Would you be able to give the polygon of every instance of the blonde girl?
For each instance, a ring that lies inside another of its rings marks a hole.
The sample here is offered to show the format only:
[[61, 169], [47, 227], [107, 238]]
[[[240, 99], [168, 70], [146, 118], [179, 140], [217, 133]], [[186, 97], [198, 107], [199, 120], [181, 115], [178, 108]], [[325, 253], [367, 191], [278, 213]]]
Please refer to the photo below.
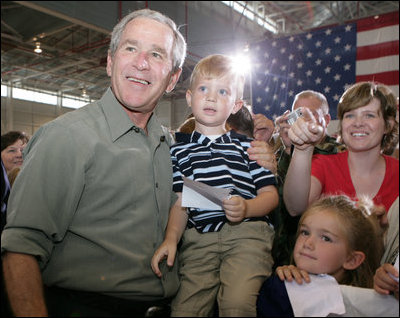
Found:
[[[338, 283], [360, 287], [372, 288], [375, 270], [379, 267], [383, 249], [382, 231], [374, 211], [376, 209], [370, 199], [364, 198], [357, 202], [351, 200], [346, 196], [341, 195], [337, 196], [327, 196], [313, 203], [302, 216], [299, 222], [296, 245], [293, 254], [293, 259], [302, 274], [307, 277], [307, 272], [314, 274], [329, 274], [335, 277]], [[282, 274], [286, 272], [285, 266], [277, 269], [277, 275], [283, 278]]]
[[[268, 316], [270, 312], [276, 315], [285, 314], [276, 310], [276, 308], [291, 308], [289, 299], [282, 299], [282, 291], [285, 287], [284, 280], [296, 280], [300, 285], [303, 281], [310, 282], [309, 274], [328, 274], [334, 277], [338, 283], [357, 287], [372, 288], [375, 270], [379, 267], [383, 251], [382, 230], [375, 212], [375, 207], [371, 199], [363, 198], [356, 202], [344, 195], [323, 197], [314, 202], [300, 218], [296, 242], [292, 256], [295, 265], [281, 266], [276, 269], [276, 274], [265, 281], [260, 291], [257, 303], [257, 309], [260, 316]], [[283, 305], [284, 300], [289, 303]]]

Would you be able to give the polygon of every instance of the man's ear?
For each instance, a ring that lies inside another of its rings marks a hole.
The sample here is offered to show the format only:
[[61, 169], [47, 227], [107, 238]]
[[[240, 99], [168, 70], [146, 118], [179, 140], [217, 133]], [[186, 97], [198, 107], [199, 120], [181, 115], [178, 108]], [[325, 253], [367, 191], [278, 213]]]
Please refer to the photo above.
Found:
[[232, 111], [232, 114], [235, 114], [236, 113], [243, 107], [244, 103], [242, 99], [239, 99], [235, 101], [235, 105]]
[[330, 114], [327, 114], [323, 117], [325, 118], [326, 126], [328, 126], [330, 122], [331, 118]]
[[343, 268], [347, 270], [353, 270], [359, 267], [364, 261], [366, 257], [364, 253], [360, 251], [353, 251], [348, 257], [347, 261], [343, 264]]
[[110, 78], [112, 74], [112, 64], [113, 62], [110, 51], [108, 51], [107, 60], [107, 64], [106, 68], [107, 74]]
[[176, 83], [177, 83], [182, 72], [182, 68], [180, 68], [171, 75], [168, 85], [165, 92], [168, 93], [170, 93], [175, 87]]

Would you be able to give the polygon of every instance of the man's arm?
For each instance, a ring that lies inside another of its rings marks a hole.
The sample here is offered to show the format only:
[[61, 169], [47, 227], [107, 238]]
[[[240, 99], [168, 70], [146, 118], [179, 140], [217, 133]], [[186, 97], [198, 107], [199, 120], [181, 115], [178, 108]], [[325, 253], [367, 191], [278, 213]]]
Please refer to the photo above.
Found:
[[3, 257], [3, 268], [5, 285], [12, 310], [15, 316], [46, 316], [48, 315], [44, 297], [42, 278], [38, 263], [34, 256], [25, 254], [6, 252]]

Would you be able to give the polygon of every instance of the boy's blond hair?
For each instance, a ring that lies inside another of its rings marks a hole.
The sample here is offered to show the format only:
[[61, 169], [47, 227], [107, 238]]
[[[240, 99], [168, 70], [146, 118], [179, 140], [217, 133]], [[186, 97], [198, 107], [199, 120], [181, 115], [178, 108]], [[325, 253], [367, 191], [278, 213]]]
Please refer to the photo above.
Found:
[[226, 75], [229, 75], [236, 85], [236, 100], [242, 99], [243, 95], [245, 80], [244, 74], [240, 74], [239, 72], [235, 71], [233, 59], [226, 55], [216, 54], [214, 55], [210, 55], [204, 58], [198, 62], [193, 71], [190, 80], [189, 89], [192, 89], [194, 83], [198, 77], [213, 79], [222, 77]]

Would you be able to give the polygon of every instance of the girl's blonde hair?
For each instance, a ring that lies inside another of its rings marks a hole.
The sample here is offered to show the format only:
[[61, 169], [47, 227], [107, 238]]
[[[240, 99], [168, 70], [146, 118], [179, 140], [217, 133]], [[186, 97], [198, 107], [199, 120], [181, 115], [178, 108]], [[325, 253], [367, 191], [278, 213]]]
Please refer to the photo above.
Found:
[[236, 85], [236, 100], [242, 99], [244, 90], [245, 78], [244, 74], [242, 74], [236, 71], [233, 58], [226, 55], [214, 54], [215, 55], [210, 55], [204, 58], [197, 63], [191, 75], [190, 81], [189, 88], [192, 89], [194, 83], [198, 77], [213, 79], [220, 78], [226, 75], [229, 75]]
[[[374, 97], [380, 102], [380, 112], [384, 120], [387, 131], [383, 137], [381, 143], [381, 148], [384, 153], [389, 153], [393, 151], [398, 142], [398, 122], [396, 121], [397, 103], [396, 98], [390, 88], [383, 84], [372, 82], [360, 82], [351, 86], [344, 92], [339, 101], [337, 109], [337, 113], [339, 120], [339, 135], [342, 135], [341, 127], [343, 118], [345, 113], [358, 108], [365, 106], [371, 102]], [[391, 120], [395, 124], [391, 127]]]
[[362, 251], [365, 255], [365, 259], [359, 267], [353, 270], [347, 270], [343, 279], [339, 283], [358, 287], [373, 288], [373, 277], [376, 270], [380, 265], [380, 261], [383, 254], [384, 247], [383, 243], [382, 230], [376, 215], [374, 212], [376, 208], [371, 199], [365, 197], [356, 202], [351, 200], [348, 196], [342, 195], [336, 195], [334, 196], [325, 196], [311, 204], [300, 219], [297, 234], [298, 236], [300, 226], [308, 215], [315, 213], [319, 211], [328, 210], [334, 213], [339, 219], [343, 228], [348, 247], [350, 251]]

